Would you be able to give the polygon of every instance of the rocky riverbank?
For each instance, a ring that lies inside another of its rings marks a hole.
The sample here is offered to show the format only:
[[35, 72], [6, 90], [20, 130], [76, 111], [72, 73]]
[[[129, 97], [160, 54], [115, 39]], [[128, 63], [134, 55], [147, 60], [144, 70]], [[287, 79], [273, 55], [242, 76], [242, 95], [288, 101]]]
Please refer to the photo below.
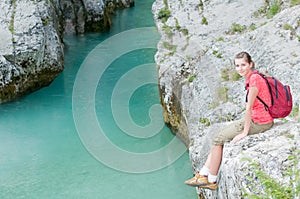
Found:
[[[195, 171], [199, 170], [203, 164], [209, 151], [211, 137], [215, 130], [229, 122], [242, 116], [245, 104], [244, 80], [236, 74], [232, 61], [233, 56], [240, 51], [248, 51], [252, 56], [258, 70], [268, 73], [280, 79], [284, 83], [290, 85], [293, 93], [294, 109], [291, 115], [284, 120], [276, 120], [275, 127], [261, 135], [250, 136], [235, 145], [229, 144], [225, 145], [222, 163], [219, 175], [219, 187], [217, 191], [197, 190], [200, 196], [206, 198], [240, 198], [244, 194], [263, 193], [268, 194], [262, 180], [257, 177], [257, 173], [260, 169], [283, 187], [286, 186], [291, 188], [295, 198], [296, 186], [300, 181], [295, 174], [300, 168], [299, 162], [290, 159], [290, 155], [299, 159], [300, 129], [299, 119], [300, 87], [300, 6], [300, 2], [290, 1], [268, 1], [260, 0], [256, 1], [242, 0], [226, 1], [214, 0], [210, 1], [204, 0], [197, 1], [191, 0], [156, 0], [152, 8], [158, 29], [162, 36], [158, 46], [158, 51], [156, 55], [156, 62], [158, 66], [161, 101], [164, 108], [164, 120], [172, 129], [189, 147], [191, 163]], [[289, 169], [293, 171], [289, 174], [285, 173]]]
[[87, 31], [100, 31], [108, 28], [111, 24], [109, 16], [116, 8], [134, 6], [134, 0], [76, 0], [72, 1], [66, 0], [4, 0], [0, 2], [0, 36], [1, 40], [0, 51], [0, 103], [10, 101], [41, 88], [50, 84], [53, 80], [63, 69], [64, 63], [63, 46], [63, 35], [67, 33], [73, 33], [82, 34]]

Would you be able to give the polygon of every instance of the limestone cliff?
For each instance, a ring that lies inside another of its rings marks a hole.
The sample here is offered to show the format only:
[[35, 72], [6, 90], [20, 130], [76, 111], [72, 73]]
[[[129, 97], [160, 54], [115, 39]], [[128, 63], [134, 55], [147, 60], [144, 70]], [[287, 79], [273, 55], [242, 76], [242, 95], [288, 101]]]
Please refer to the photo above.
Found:
[[66, 0], [4, 0], [0, 2], [0, 37], [1, 41], [0, 50], [0, 103], [10, 101], [45, 86], [49, 85], [53, 80], [63, 69], [64, 63], [63, 44], [62, 38], [64, 33], [76, 33], [81, 34], [87, 31], [100, 31], [110, 27], [110, 21], [109, 14], [119, 7], [126, 7], [133, 6], [134, 0], [76, 0], [72, 1]]
[[63, 70], [63, 50], [61, 38], [59, 31], [58, 16], [52, 4], [45, 1], [13, 0], [11, 1], [1, 1], [0, 4], [1, 11], [0, 16], [0, 23], [1, 27], [0, 32], [1, 43], [0, 50], [0, 102], [9, 101], [27, 93], [47, 85]]
[[76, 0], [72, 1], [66, 0], [55, 0], [58, 1], [59, 9], [57, 10], [62, 10], [61, 15], [62, 15], [61, 19], [63, 19], [63, 24], [65, 33], [75, 33], [82, 34], [87, 31], [103, 31], [111, 26], [110, 14], [114, 13], [117, 8], [121, 8], [134, 6], [134, 0]]
[[[164, 114], [165, 122], [170, 125], [175, 134], [179, 135], [189, 147], [191, 162], [194, 170], [199, 170], [205, 160], [209, 150], [211, 137], [216, 129], [229, 122], [242, 116], [245, 104], [244, 80], [236, 74], [232, 61], [233, 56], [240, 51], [248, 51], [252, 56], [258, 70], [268, 73], [280, 79], [284, 83], [290, 85], [293, 93], [294, 107], [293, 113], [284, 120], [276, 120], [276, 124], [273, 129], [261, 135], [249, 136], [236, 145], [226, 144], [224, 150], [223, 159], [219, 177], [219, 187], [217, 191], [197, 190], [202, 197], [209, 198], [241, 198], [242, 194], [255, 193], [255, 186], [258, 193], [265, 193], [266, 189], [259, 180], [254, 187], [255, 171], [250, 165], [254, 162], [258, 163], [267, 174], [276, 179], [280, 183], [290, 186], [296, 195], [296, 186], [300, 179], [293, 181], [297, 177], [295, 168], [300, 165], [288, 159], [290, 154], [299, 149], [299, 138], [300, 126], [299, 122], [300, 84], [300, 6], [300, 2], [291, 1], [237, 0], [222, 1], [218, 0], [179, 0], [156, 0], [153, 6], [153, 12], [158, 29], [162, 36], [158, 46], [158, 51], [156, 55], [156, 62], [158, 66], [161, 101], [164, 108]], [[287, 169], [293, 167], [293, 174], [285, 175]], [[299, 153], [293, 155], [299, 159]]]

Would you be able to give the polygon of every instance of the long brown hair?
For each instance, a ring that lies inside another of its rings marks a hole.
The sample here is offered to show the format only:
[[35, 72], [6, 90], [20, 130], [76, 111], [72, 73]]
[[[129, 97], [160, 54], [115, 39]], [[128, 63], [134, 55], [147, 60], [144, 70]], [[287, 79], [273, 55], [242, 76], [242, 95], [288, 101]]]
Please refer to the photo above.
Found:
[[241, 52], [235, 55], [234, 60], [234, 65], [235, 63], [235, 59], [243, 59], [250, 64], [252, 63], [253, 67], [252, 69], [255, 69], [255, 64], [253, 60], [252, 59], [252, 58], [249, 53], [242, 51], [244, 52]]

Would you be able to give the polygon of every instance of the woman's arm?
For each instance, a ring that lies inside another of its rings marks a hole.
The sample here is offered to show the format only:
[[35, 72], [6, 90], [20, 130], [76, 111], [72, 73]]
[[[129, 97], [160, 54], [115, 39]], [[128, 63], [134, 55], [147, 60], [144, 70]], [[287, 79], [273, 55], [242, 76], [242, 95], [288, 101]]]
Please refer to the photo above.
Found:
[[243, 133], [239, 134], [240, 135], [235, 136], [231, 142], [234, 143], [235, 143], [247, 136], [250, 128], [250, 126], [252, 115], [252, 108], [255, 100], [258, 94], [258, 90], [256, 86], [252, 86], [254, 87], [249, 87], [248, 100], [246, 107], [245, 116], [245, 120]]

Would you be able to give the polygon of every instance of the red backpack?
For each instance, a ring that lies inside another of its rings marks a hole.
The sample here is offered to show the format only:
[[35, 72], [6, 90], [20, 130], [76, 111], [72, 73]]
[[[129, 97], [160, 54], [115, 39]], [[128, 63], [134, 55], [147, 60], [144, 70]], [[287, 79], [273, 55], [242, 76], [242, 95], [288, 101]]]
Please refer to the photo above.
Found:
[[[268, 106], [262, 99], [257, 96], [258, 100], [262, 103], [263, 103], [265, 108], [270, 114], [273, 118], [283, 118], [289, 115], [292, 109], [293, 104], [292, 101], [292, 97], [289, 85], [284, 85], [277, 79], [273, 77], [269, 76], [267, 76], [257, 71], [255, 71], [251, 74], [258, 74], [262, 77], [263, 77], [266, 82], [268, 86], [271, 98], [271, 106]], [[247, 102], [248, 93], [247, 91], [246, 102]]]

